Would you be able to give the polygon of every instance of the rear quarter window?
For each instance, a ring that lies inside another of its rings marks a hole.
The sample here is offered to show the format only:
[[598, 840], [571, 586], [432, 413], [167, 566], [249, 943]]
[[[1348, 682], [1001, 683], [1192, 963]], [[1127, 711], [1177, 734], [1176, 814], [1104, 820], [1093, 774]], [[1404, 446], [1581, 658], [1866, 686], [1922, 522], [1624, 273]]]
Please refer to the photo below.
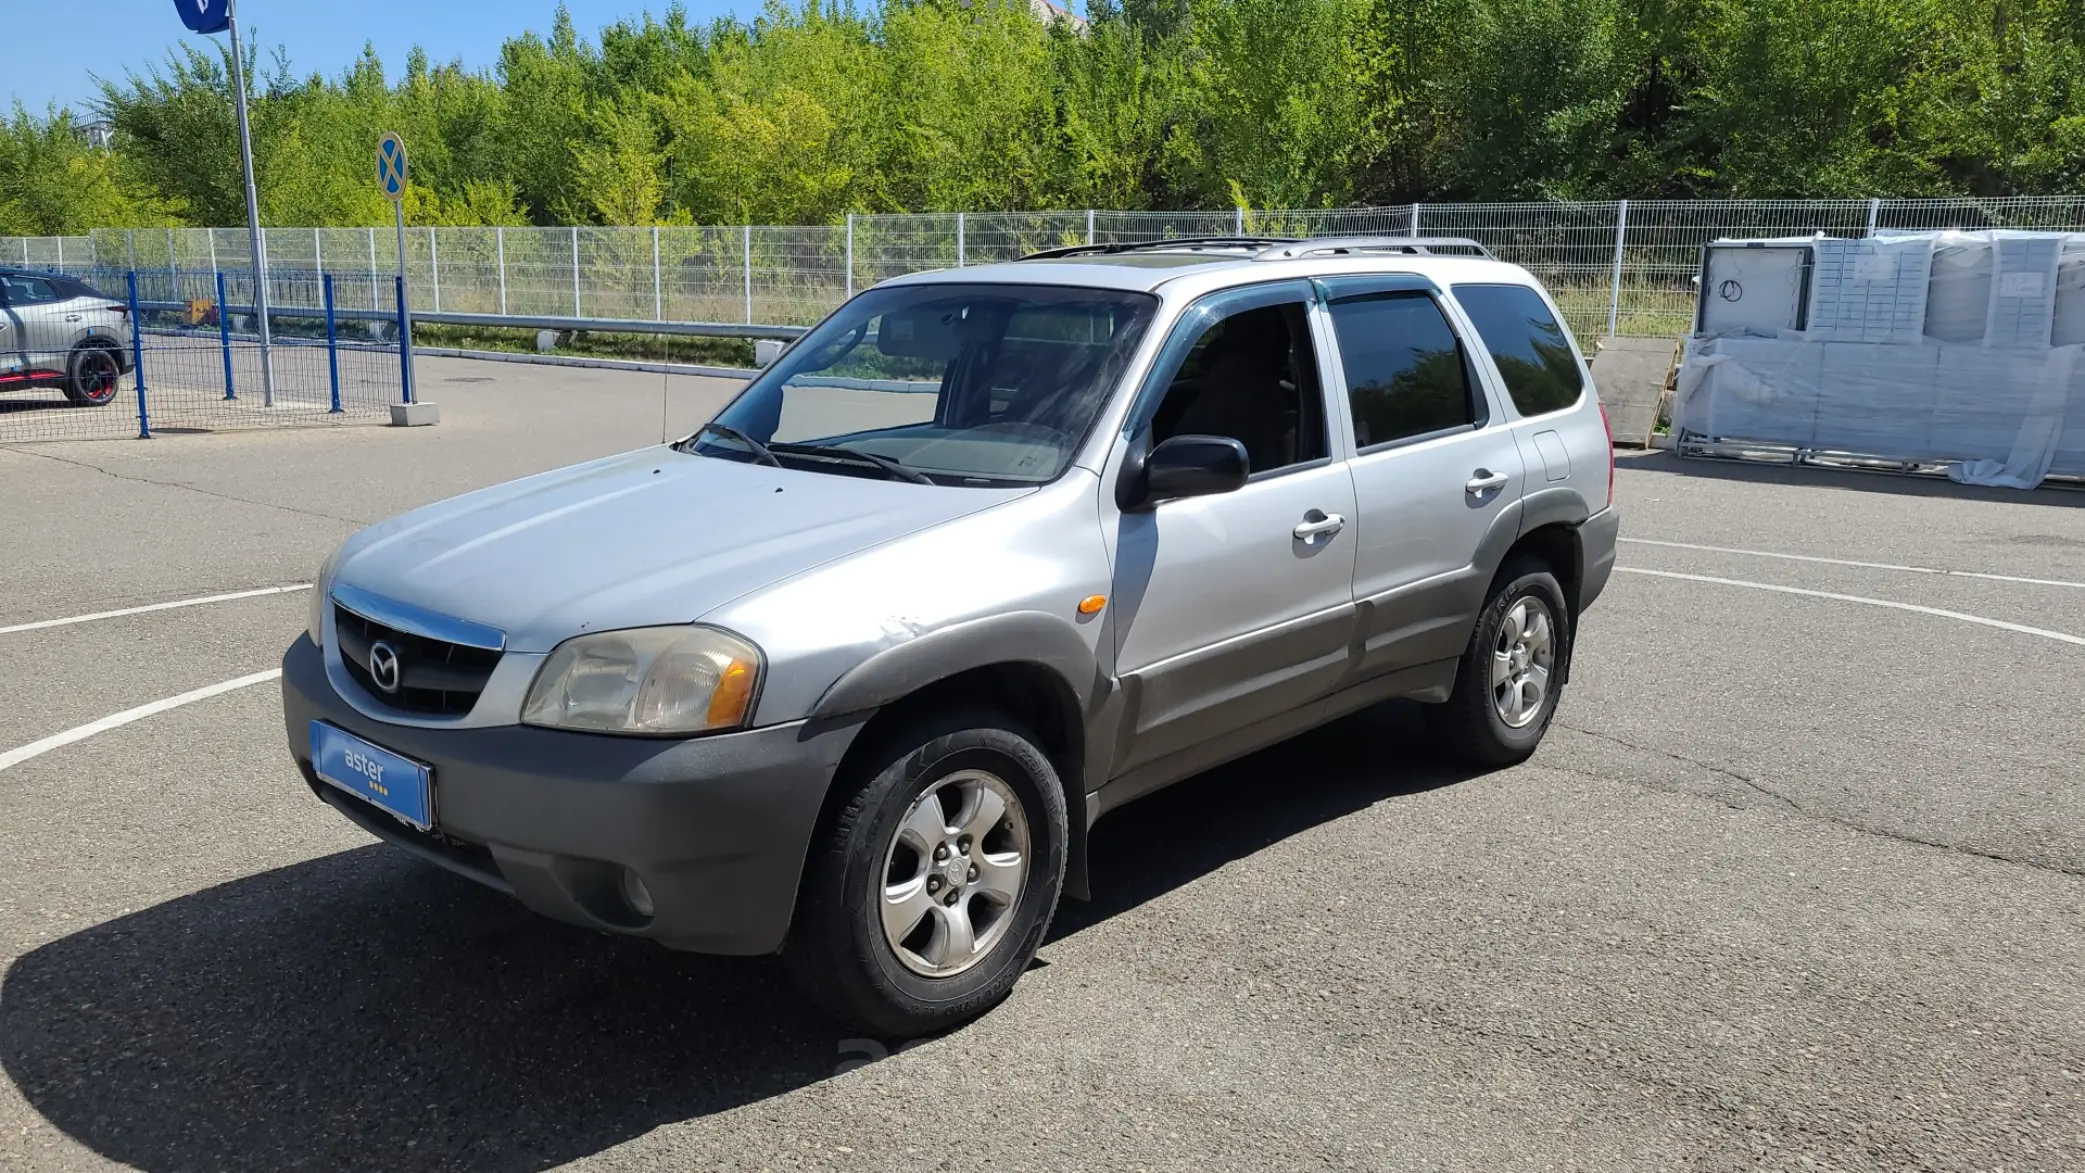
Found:
[[1531, 287], [1509, 284], [1470, 284], [1453, 286], [1453, 294], [1473, 322], [1479, 338], [1500, 371], [1514, 405], [1523, 416], [1536, 416], [1570, 407], [1580, 399], [1586, 387], [1583, 369], [1568, 337], [1542, 297]]

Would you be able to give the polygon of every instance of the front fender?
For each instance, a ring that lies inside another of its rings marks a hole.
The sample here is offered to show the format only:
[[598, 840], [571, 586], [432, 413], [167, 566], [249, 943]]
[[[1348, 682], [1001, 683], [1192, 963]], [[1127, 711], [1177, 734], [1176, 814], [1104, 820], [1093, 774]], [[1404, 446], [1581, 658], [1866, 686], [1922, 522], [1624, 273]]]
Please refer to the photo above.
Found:
[[860, 712], [888, 705], [924, 687], [969, 670], [1012, 662], [1040, 664], [1060, 676], [1075, 695], [1082, 713], [1089, 711], [1099, 676], [1095, 654], [1072, 622], [1043, 612], [1025, 611], [980, 618], [943, 628], [876, 652], [839, 677], [816, 702], [810, 715], [815, 719]]

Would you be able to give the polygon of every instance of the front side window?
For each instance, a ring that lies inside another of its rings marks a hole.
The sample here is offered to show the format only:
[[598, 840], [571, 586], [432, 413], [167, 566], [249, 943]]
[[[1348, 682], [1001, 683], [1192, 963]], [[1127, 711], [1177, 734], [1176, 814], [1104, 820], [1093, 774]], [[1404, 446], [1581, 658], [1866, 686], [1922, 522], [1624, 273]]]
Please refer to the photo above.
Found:
[[1316, 362], [1309, 332], [1306, 303], [1300, 299], [1228, 312], [1213, 308], [1188, 315], [1181, 328], [1197, 331], [1151, 416], [1152, 444], [1187, 433], [1235, 438], [1246, 448], [1250, 473], [1257, 474], [1322, 459], [1328, 452]]
[[1570, 340], [1540, 294], [1527, 286], [1503, 284], [1455, 285], [1453, 293], [1471, 319], [1486, 350], [1491, 354], [1517, 410], [1525, 417], [1568, 408], [1581, 398], [1585, 383], [1582, 367]]
[[0, 286], [4, 286], [5, 302], [15, 306], [22, 306], [51, 303], [60, 300], [49, 281], [38, 277], [16, 276], [0, 277]]
[[1337, 299], [1329, 307], [1345, 373], [1358, 450], [1480, 423], [1478, 400], [1459, 341], [1433, 298], [1420, 290], [1401, 290]]
[[[930, 284], [872, 290], [843, 307], [793, 346], [715, 420], [729, 431], [711, 428], [683, 443], [702, 455], [738, 460], [771, 459], [787, 467], [865, 476], [896, 474], [946, 484], [1013, 485], [1051, 481], [1068, 466], [1113, 389], [1158, 304], [1147, 294], [1051, 286]], [[750, 451], [740, 437], [755, 440], [765, 451]]]

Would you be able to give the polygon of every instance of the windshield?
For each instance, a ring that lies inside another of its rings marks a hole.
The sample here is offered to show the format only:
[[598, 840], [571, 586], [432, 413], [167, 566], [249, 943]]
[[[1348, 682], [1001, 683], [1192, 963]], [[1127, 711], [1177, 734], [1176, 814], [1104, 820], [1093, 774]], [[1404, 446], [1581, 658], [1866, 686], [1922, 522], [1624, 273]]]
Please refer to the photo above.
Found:
[[853, 300], [795, 344], [707, 427], [682, 445], [703, 455], [859, 476], [927, 478], [938, 484], [1012, 485], [1052, 481], [1071, 462], [1155, 311], [1158, 299], [1146, 294], [1067, 287], [936, 283], [874, 289]]

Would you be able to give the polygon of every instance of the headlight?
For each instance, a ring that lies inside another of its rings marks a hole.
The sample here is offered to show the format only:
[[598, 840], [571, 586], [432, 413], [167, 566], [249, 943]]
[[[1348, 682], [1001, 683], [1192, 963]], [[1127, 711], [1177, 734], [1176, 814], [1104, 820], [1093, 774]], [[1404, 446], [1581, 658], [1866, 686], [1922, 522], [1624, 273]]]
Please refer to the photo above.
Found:
[[676, 626], [605, 632], [571, 638], [556, 648], [539, 671], [522, 712], [523, 723], [545, 727], [640, 735], [690, 734], [737, 727], [747, 721], [759, 676], [760, 654], [750, 643], [716, 629]]
[[311, 585], [308, 609], [308, 621], [307, 632], [314, 645], [323, 647], [324, 618], [328, 604], [331, 580], [336, 572], [341, 550], [345, 546], [337, 547], [328, 555]]

